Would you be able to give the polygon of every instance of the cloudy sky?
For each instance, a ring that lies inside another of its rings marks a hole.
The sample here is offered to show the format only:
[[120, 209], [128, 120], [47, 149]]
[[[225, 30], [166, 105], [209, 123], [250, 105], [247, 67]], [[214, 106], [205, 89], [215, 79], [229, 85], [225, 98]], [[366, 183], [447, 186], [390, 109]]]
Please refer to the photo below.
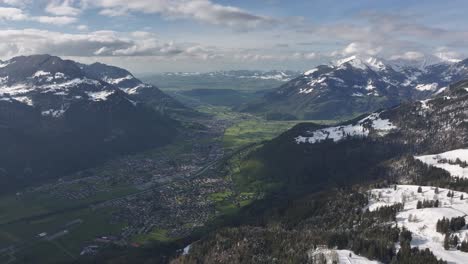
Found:
[[282, 69], [303, 70], [350, 55], [375, 56], [387, 59], [416, 60], [435, 56], [445, 59], [461, 59], [468, 55], [468, 17], [466, 13], [468, 2], [464, 0], [441, 1], [437, 0], [248, 0], [0, 0], [0, 58], [5, 59], [19, 55], [46, 53], [74, 59], [87, 63], [99, 61], [125, 67], [137, 73], [176, 71], [204, 71], [238, 69]]

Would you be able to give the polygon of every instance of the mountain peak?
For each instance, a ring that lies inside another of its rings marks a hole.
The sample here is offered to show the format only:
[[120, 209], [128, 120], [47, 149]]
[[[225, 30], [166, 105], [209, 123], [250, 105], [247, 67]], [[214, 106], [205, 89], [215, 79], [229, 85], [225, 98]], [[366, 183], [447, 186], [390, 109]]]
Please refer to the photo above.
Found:
[[381, 70], [386, 68], [386, 63], [381, 59], [376, 57], [368, 56], [362, 56], [355, 55], [348, 57], [335, 61], [334, 64], [335, 67], [344, 67], [348, 65], [358, 69], [365, 70], [368, 68], [375, 70]]

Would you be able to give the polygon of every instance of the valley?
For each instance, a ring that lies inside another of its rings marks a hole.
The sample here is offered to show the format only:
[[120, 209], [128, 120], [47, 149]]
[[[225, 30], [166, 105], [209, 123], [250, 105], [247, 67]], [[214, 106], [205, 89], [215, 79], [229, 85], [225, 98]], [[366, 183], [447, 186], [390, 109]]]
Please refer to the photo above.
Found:
[[209, 115], [213, 115], [213, 119], [198, 119], [197, 123], [201, 124], [200, 129], [186, 129], [175, 139], [176, 143], [160, 148], [109, 160], [102, 165], [62, 177], [54, 181], [18, 190], [14, 193], [0, 197], [0, 212], [9, 212], [0, 214], [0, 251], [2, 258], [12, 263], [17, 261], [26, 262], [30, 259], [40, 257], [45, 262], [70, 261], [82, 256], [91, 256], [111, 246], [126, 247], [138, 247], [157, 242], [174, 242], [190, 235], [199, 229], [209, 228], [210, 223], [215, 223], [219, 217], [234, 214], [239, 208], [249, 204], [260, 195], [252, 192], [235, 192], [232, 180], [219, 169], [225, 160], [253, 147], [265, 140], [269, 140], [295, 125], [296, 122], [267, 121], [251, 115], [234, 112], [228, 108], [206, 105], [202, 105], [196, 110]]
[[468, 264], [468, 16], [468, 1], [427, 1], [183, 0], [0, 0], [0, 264]]

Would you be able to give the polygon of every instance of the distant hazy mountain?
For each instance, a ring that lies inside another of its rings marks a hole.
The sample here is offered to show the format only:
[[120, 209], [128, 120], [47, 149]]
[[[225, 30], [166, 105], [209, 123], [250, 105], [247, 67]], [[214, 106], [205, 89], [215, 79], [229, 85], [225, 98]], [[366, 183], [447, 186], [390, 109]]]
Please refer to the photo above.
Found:
[[34, 55], [36, 56], [18, 57], [1, 63], [0, 68], [0, 158], [0, 182], [2, 186], [18, 184], [27, 184], [33, 181], [55, 176], [80, 168], [87, 167], [115, 154], [131, 152], [168, 143], [177, 133], [178, 123], [162, 113], [178, 108], [183, 109], [182, 105], [153, 86], [144, 84], [126, 70], [101, 64], [84, 65], [71, 61], [47, 55]]
[[194, 72], [188, 73], [181, 72], [169, 73], [164, 73], [143, 77], [146, 82], [152, 83], [156, 83], [163, 89], [177, 89], [181, 90], [202, 89], [227, 89], [240, 90], [255, 91], [267, 89], [271, 89], [295, 78], [300, 75], [300, 72], [288, 71], [259, 71], [239, 70], [237, 71], [222, 71], [203, 73], [198, 73]]
[[377, 58], [369, 57], [364, 58], [353, 56], [329, 65], [322, 65], [304, 73], [273, 91], [268, 93], [259, 101], [249, 104], [240, 110], [266, 114], [269, 118], [292, 119], [325, 119], [348, 118], [367, 112], [396, 105], [402, 102], [427, 98], [444, 90], [449, 84], [460, 80], [468, 76], [468, 60], [457, 62], [446, 62], [434, 64], [412, 65], [385, 61]]

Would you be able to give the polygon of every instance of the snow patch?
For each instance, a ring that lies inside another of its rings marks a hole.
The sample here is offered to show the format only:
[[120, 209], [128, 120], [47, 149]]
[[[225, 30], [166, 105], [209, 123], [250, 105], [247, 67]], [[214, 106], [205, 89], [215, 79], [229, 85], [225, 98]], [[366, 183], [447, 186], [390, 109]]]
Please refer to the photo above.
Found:
[[50, 116], [55, 118], [59, 118], [60, 117], [64, 115], [62, 114], [64, 114], [66, 110], [64, 109], [55, 110], [53, 109], [48, 109], [50, 110], [43, 111], [40, 113], [44, 116]]
[[434, 91], [438, 88], [438, 84], [437, 83], [434, 83], [430, 84], [420, 84], [415, 87], [415, 89], [419, 90], [420, 91]]
[[104, 77], [104, 81], [114, 85], [117, 85], [124, 81], [133, 79], [135, 78], [131, 75], [127, 75], [127, 76], [120, 78], [115, 79], [107, 77]]
[[311, 132], [312, 136], [299, 136], [295, 138], [296, 144], [307, 143], [314, 144], [326, 140], [332, 140], [336, 142], [340, 141], [349, 137], [367, 137], [372, 129], [374, 131], [380, 136], [384, 136], [397, 127], [392, 124], [389, 119], [384, 119], [386, 120], [380, 118], [380, 113], [374, 113], [359, 121], [355, 124], [338, 126], [321, 129]]
[[30, 106], [33, 106], [34, 105], [32, 100], [28, 97], [24, 96], [19, 96], [21, 97], [14, 97], [14, 99], [22, 103], [26, 104]]
[[86, 93], [90, 98], [93, 101], [105, 101], [107, 98], [109, 96], [115, 92], [112, 90], [102, 90], [104, 91], [94, 92], [86, 92]]
[[38, 71], [31, 77], [36, 78], [47, 76], [50, 76], [51, 74], [50, 72], [46, 72], [41, 70], [39, 71]]
[[10, 62], [0, 62], [0, 68], [4, 68], [8, 66], [9, 64], [10, 66]]
[[452, 177], [468, 178], [468, 167], [465, 167], [464, 163], [468, 163], [468, 149], [459, 149], [437, 154], [433, 155], [415, 156], [415, 159], [419, 160], [427, 165], [435, 167], [440, 168], [449, 172]]
[[318, 71], [318, 68], [314, 68], [314, 69], [307, 71], [303, 74], [306, 76], [308, 76]]
[[[399, 227], [404, 227], [411, 231], [413, 238], [411, 244], [414, 247], [418, 247], [421, 249], [429, 248], [438, 258], [441, 258], [450, 263], [468, 263], [468, 253], [456, 250], [444, 250], [443, 245], [444, 235], [440, 233], [436, 232], [436, 224], [439, 219], [457, 217], [462, 216], [466, 217], [468, 213], [468, 199], [461, 200], [460, 196], [468, 197], [467, 193], [452, 191], [455, 194], [453, 198], [447, 197], [448, 189], [439, 188], [439, 194], [435, 194], [435, 187], [426, 186], [422, 186], [422, 193], [416, 192], [419, 186], [411, 185], [397, 185], [395, 191], [394, 188], [374, 189], [370, 191], [370, 199], [368, 208], [371, 212], [382, 206], [388, 206], [400, 203], [404, 203], [404, 209], [396, 215], [396, 221]], [[439, 200], [439, 207], [435, 208], [430, 208], [416, 209], [417, 201], [429, 200], [432, 201]], [[468, 229], [463, 229], [454, 233], [459, 236], [461, 242], [468, 237]]]

